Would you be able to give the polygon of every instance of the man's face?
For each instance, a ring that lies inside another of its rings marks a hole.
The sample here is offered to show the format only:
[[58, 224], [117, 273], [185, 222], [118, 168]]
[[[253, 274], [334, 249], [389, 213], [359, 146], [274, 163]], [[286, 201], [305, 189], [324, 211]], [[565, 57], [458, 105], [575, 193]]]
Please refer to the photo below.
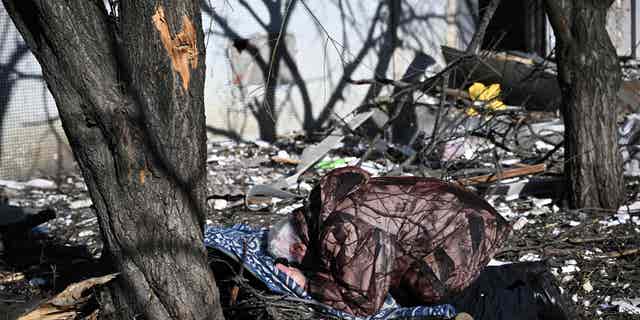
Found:
[[307, 247], [302, 241], [299, 235], [297, 234], [292, 222], [288, 217], [275, 224], [269, 232], [268, 247], [270, 253], [276, 258], [284, 258], [291, 262], [301, 263], [306, 253]]

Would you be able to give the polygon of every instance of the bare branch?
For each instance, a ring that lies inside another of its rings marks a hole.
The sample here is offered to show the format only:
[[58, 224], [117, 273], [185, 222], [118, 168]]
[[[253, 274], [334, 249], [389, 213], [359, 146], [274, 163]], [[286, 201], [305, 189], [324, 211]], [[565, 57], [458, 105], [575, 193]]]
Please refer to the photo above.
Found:
[[484, 9], [484, 14], [482, 15], [482, 19], [476, 30], [472, 39], [466, 50], [466, 54], [477, 54], [485, 36], [486, 30], [495, 12], [501, 1], [499, 0], [492, 0]]

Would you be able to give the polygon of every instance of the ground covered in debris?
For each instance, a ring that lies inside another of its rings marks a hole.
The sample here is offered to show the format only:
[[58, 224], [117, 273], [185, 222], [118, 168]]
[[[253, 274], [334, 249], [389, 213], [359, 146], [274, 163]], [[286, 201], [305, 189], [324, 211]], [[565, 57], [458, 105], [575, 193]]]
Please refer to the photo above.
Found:
[[[636, 192], [640, 187], [638, 180], [628, 179], [630, 205], [615, 212], [575, 211], [563, 209], [561, 201], [551, 196], [536, 197], [523, 192], [524, 188], [513, 191], [513, 186], [524, 181], [528, 183], [537, 178], [543, 181], [554, 181], [554, 176], [548, 171], [485, 184], [473, 184], [469, 186], [480, 192], [506, 217], [514, 223], [514, 233], [492, 263], [539, 260], [547, 260], [563, 291], [574, 303], [580, 314], [586, 318], [627, 319], [638, 317], [640, 294], [640, 202], [635, 202]], [[245, 205], [245, 194], [250, 186], [278, 181], [295, 172], [300, 152], [310, 144], [300, 136], [289, 136], [274, 145], [262, 142], [250, 143], [210, 143], [209, 148], [209, 212], [207, 223], [228, 226], [238, 223], [267, 227], [301, 203], [301, 201], [276, 201], [269, 198], [249, 211]], [[43, 178], [24, 182], [0, 181], [10, 204], [34, 209], [51, 207], [56, 210], [58, 217], [40, 227], [44, 241], [53, 241], [72, 248], [86, 246], [85, 256], [77, 256], [79, 265], [90, 256], [98, 257], [101, 249], [99, 233], [86, 187], [80, 175], [76, 174], [55, 180]], [[0, 310], [25, 310], [52, 293], [61, 290], [62, 283], [57, 283], [55, 265], [45, 259], [26, 265], [24, 270], [12, 268], [4, 260], [0, 266]], [[346, 139], [338, 147], [306, 174], [299, 178], [299, 183], [291, 187], [291, 191], [302, 195], [306, 194], [321, 175], [332, 168], [357, 163], [368, 148], [356, 139]], [[457, 169], [423, 171], [415, 167], [404, 167], [401, 174], [428, 175], [440, 173], [443, 178], [455, 181], [465, 179], [452, 173], [462, 171], [483, 173], [479, 154], [483, 142], [476, 141], [472, 146], [474, 155], [458, 154]], [[387, 147], [385, 151], [360, 164], [374, 174], [383, 175], [398, 169], [398, 161], [389, 160], [388, 155], [397, 152]], [[469, 167], [472, 162], [476, 171]]]

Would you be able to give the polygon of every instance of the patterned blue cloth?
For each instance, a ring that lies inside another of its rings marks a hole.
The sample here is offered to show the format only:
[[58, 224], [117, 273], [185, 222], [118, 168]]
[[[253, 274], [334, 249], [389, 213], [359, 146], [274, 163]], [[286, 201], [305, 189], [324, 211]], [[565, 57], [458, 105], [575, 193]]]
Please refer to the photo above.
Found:
[[[276, 293], [283, 294], [305, 299], [313, 299], [308, 293], [284, 273], [275, 267], [274, 260], [267, 252], [266, 246], [267, 242], [267, 229], [254, 229], [246, 225], [238, 224], [230, 228], [223, 228], [208, 226], [205, 231], [205, 246], [221, 251], [236, 261], [241, 261], [243, 249], [243, 240], [246, 244], [246, 254], [244, 258], [244, 264], [247, 270], [266, 284], [269, 289]], [[388, 296], [381, 310], [374, 315], [364, 318], [352, 315], [328, 306], [322, 311], [348, 320], [387, 320], [401, 318], [439, 317], [445, 319], [452, 319], [456, 313], [454, 307], [450, 305], [426, 306], [407, 308], [399, 307], [392, 297]]]

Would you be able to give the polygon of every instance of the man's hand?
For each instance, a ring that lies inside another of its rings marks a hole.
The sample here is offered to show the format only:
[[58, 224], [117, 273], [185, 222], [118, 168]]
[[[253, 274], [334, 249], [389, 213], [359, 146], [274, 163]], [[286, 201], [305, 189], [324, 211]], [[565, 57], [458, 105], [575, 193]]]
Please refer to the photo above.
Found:
[[306, 288], [307, 280], [303, 273], [298, 269], [293, 267], [288, 267], [282, 264], [276, 264], [276, 267], [281, 271], [288, 275], [291, 278], [300, 286], [303, 288]]

